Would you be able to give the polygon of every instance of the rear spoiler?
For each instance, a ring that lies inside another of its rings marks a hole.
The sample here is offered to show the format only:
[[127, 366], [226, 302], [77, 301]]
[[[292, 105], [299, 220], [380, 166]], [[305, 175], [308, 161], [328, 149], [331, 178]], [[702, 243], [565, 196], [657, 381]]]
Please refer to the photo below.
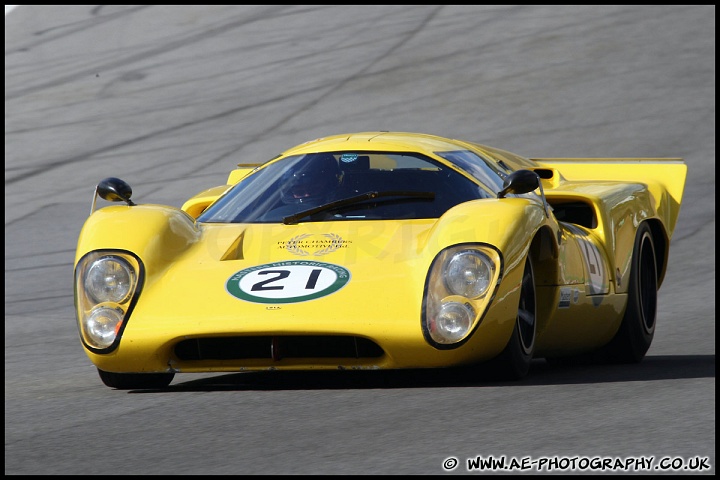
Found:
[[687, 166], [682, 158], [661, 158], [531, 158], [538, 165], [534, 169], [542, 179], [550, 179], [550, 188], [557, 187], [564, 180], [573, 182], [578, 181], [615, 181], [646, 184], [655, 201], [658, 212], [663, 218], [670, 236], [674, 230], [682, 201], [687, 173]]

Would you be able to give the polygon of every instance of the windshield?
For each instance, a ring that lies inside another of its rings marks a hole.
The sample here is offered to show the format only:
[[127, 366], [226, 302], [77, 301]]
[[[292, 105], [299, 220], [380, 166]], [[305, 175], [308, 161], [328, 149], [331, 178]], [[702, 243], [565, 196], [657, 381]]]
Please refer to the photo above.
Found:
[[[488, 191], [449, 167], [419, 154], [387, 152], [337, 152], [311, 154], [287, 157], [270, 163], [249, 175], [199, 216], [198, 221], [208, 223], [279, 223], [291, 216], [336, 202], [328, 208], [322, 208], [304, 220], [337, 220], [437, 218], [450, 208], [466, 201], [490, 197]], [[379, 192], [359, 201], [342, 202], [369, 192]]]

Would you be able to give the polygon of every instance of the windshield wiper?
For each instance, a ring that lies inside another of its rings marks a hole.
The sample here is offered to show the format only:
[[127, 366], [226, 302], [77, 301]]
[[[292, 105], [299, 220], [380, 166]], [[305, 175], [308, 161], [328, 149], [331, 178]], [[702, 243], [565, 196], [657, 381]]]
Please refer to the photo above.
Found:
[[435, 199], [435, 192], [396, 191], [371, 191], [359, 195], [331, 202], [284, 217], [283, 224], [292, 224], [296, 223], [301, 219], [315, 214], [321, 212], [359, 203], [363, 201], [381, 197], [401, 197], [410, 198], [431, 199]]

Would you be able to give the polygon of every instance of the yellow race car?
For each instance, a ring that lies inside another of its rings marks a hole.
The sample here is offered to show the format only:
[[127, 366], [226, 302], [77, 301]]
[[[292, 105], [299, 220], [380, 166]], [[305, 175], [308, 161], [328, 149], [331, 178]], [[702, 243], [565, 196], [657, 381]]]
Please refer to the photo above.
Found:
[[[527, 158], [479, 144], [417, 133], [368, 132], [338, 135], [303, 143], [262, 164], [241, 164], [229, 174], [228, 182], [190, 197], [182, 207], [133, 203], [131, 186], [116, 177], [106, 178], [97, 185], [92, 211], [79, 236], [74, 269], [76, 315], [82, 345], [106, 386], [121, 389], [166, 387], [177, 373], [277, 370], [345, 370], [468, 367], [483, 363], [503, 378], [515, 379], [526, 376], [533, 358], [561, 359], [589, 356], [602, 361], [638, 362], [646, 355], [655, 331], [657, 293], [666, 272], [671, 237], [679, 214], [687, 168], [681, 158]], [[120, 204], [96, 208], [97, 197]]]

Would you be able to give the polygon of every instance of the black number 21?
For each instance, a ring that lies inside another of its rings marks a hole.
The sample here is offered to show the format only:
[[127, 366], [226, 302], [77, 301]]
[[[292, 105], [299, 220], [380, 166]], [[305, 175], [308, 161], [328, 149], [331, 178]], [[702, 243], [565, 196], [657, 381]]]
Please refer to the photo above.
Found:
[[[283, 279], [288, 277], [292, 273], [288, 270], [267, 270], [258, 272], [258, 275], [264, 275], [275, 274], [276, 276], [254, 284], [250, 291], [273, 290], [282, 290], [285, 286], [279, 285], [270, 286], [269, 284]], [[307, 282], [305, 286], [306, 290], [315, 288], [318, 279], [321, 272], [321, 269], [313, 269], [310, 274]]]

